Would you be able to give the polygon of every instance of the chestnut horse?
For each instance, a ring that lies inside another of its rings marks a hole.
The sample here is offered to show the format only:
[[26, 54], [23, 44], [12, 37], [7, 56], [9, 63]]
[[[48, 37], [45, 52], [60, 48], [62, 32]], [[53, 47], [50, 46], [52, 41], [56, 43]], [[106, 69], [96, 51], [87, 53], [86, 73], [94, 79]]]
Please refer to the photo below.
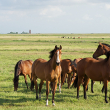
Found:
[[79, 93], [80, 85], [82, 81], [82, 80], [84, 76], [85, 81], [84, 82], [83, 88], [84, 86], [84, 96], [85, 100], [87, 98], [86, 93], [87, 86], [89, 82], [89, 79], [91, 79], [95, 81], [102, 81], [104, 82], [105, 96], [105, 102], [108, 103], [107, 98], [107, 89], [108, 81], [110, 81], [110, 65], [109, 67], [110, 63], [110, 52], [107, 53], [107, 58], [103, 60], [97, 60], [93, 58], [85, 58], [79, 61], [77, 65], [77, 76], [74, 82], [74, 87], [77, 87], [77, 98], [79, 98]]
[[69, 59], [64, 59], [62, 60], [61, 61], [61, 66], [62, 70], [61, 75], [61, 88], [62, 86], [63, 85], [67, 74], [68, 74], [68, 88], [70, 88], [71, 80], [70, 80], [72, 72], [73, 72], [73, 76], [72, 77], [74, 81], [75, 76], [74, 78], [75, 74], [74, 72], [75, 70], [74, 66], [72, 67], [71, 63], [73, 62]]
[[[103, 43], [99, 43], [99, 44], [96, 50], [93, 55], [93, 59], [94, 58], [98, 60], [104, 60], [101, 58], [97, 58], [102, 55], [106, 55], [108, 51], [109, 53], [110, 49], [110, 45]], [[101, 91], [103, 92], [104, 90], [104, 85]], [[91, 87], [93, 88], [93, 85], [91, 81]], [[93, 90], [94, 89], [92, 89], [92, 90]]]
[[98, 57], [102, 55], [106, 55], [108, 51], [109, 53], [110, 49], [110, 45], [103, 43], [99, 43], [99, 44], [96, 50], [93, 55], [93, 58], [97, 59]]
[[28, 60], [24, 60], [26, 61], [21, 60], [20, 61], [19, 60], [15, 66], [15, 70], [14, 77], [13, 82], [14, 80], [14, 91], [17, 91], [18, 85], [19, 75], [23, 75], [25, 79], [25, 82], [28, 90], [28, 87], [26, 75], [28, 75], [31, 81], [31, 70], [33, 62], [34, 61]]
[[[49, 83], [52, 82], [52, 102], [53, 106], [55, 105], [54, 102], [55, 91], [57, 87], [58, 78], [60, 77], [61, 79], [61, 68], [60, 64], [61, 58], [61, 51], [62, 47], [61, 44], [59, 49], [56, 45], [54, 49], [54, 51], [53, 49], [50, 53], [50, 57], [49, 55], [50, 60], [48, 61], [45, 60], [40, 58], [35, 60], [32, 66], [32, 75], [31, 79], [32, 77], [31, 81], [32, 79], [31, 84], [31, 91], [34, 87], [34, 83], [35, 84], [36, 94], [36, 99], [38, 99], [38, 92], [37, 94], [38, 89], [37, 82], [37, 78], [41, 79], [41, 81], [39, 87], [39, 98], [41, 98], [41, 92], [42, 86], [44, 83], [45, 80], [46, 82], [46, 105], [48, 105], [48, 101], [49, 89]], [[60, 92], [61, 90], [61, 85], [59, 84]]]
[[76, 77], [75, 77], [77, 72], [76, 67], [77, 69], [77, 63], [83, 58], [76, 58], [78, 59], [74, 59], [71, 64], [72, 65], [73, 75], [75, 75], [71, 77], [71, 80], [70, 85], [74, 86], [71, 84], [73, 84]]

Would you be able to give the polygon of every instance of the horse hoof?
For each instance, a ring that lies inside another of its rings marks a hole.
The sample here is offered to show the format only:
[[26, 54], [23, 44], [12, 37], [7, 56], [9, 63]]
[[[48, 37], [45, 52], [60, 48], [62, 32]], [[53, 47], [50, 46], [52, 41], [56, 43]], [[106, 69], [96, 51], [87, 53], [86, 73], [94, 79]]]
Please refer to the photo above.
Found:
[[55, 106], [55, 103], [51, 104], [54, 106]]
[[36, 99], [38, 99], [38, 96], [36, 96]]
[[105, 100], [106, 103], [109, 103], [107, 102], [109, 101]]

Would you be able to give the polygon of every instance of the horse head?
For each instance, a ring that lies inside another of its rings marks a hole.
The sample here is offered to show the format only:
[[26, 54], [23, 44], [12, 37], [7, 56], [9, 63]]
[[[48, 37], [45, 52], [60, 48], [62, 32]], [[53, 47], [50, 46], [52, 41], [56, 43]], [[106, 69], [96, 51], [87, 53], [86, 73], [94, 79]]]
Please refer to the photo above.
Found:
[[59, 65], [61, 60], [61, 51], [62, 47], [61, 44], [59, 49], [56, 44], [55, 49], [55, 54], [56, 64]]

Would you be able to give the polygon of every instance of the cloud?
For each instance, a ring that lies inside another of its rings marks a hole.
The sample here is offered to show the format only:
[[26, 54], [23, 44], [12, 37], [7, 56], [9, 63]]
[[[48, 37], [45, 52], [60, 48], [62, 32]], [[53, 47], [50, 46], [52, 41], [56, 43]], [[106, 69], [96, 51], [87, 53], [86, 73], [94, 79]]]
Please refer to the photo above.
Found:
[[49, 6], [41, 10], [40, 15], [42, 15], [50, 18], [51, 17], [57, 17], [63, 15], [64, 13], [59, 7], [55, 6]]
[[93, 18], [88, 15], [86, 15], [82, 17], [84, 18], [82, 19], [87, 20], [93, 20]]
[[105, 4], [106, 9], [110, 9], [110, 4]]

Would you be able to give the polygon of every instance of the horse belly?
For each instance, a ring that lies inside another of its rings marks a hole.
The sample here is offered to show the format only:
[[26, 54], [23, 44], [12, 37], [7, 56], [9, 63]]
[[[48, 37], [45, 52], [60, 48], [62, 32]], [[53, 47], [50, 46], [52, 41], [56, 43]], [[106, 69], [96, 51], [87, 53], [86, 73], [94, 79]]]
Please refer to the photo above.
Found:
[[37, 66], [35, 70], [35, 73], [38, 78], [43, 80], [47, 80], [45, 78], [44, 68], [43, 70], [42, 66]]
[[97, 70], [88, 68], [85, 72], [86, 75], [91, 79], [95, 81], [103, 81], [103, 78], [100, 70]]

